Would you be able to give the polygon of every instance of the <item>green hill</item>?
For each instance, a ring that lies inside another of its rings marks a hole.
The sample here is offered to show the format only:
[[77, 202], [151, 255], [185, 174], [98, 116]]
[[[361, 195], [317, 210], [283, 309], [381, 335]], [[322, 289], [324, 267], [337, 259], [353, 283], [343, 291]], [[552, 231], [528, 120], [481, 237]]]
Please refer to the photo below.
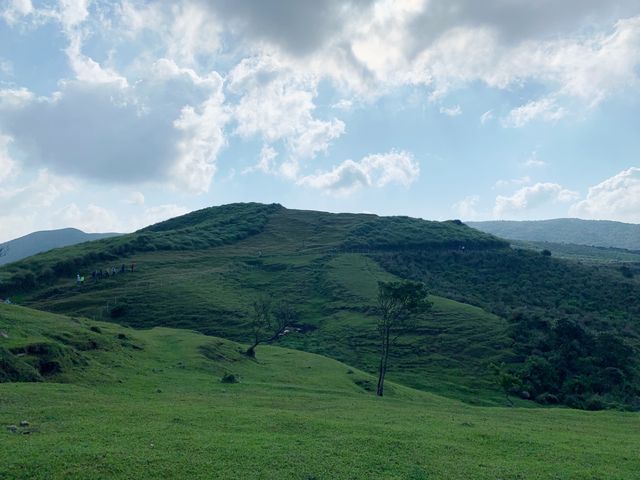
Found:
[[[36, 375], [27, 382], [0, 383], [0, 478], [59, 479], [191, 478], [368, 479], [516, 479], [635, 478], [640, 468], [637, 451], [638, 414], [618, 412], [587, 412], [564, 409], [475, 407], [391, 383], [388, 396], [377, 398], [368, 388], [376, 380], [363, 371], [317, 355], [274, 347], [259, 347], [255, 362], [240, 353], [246, 348], [233, 342], [182, 330], [162, 328], [139, 330], [77, 317], [72, 318], [0, 304], [0, 373], [19, 363], [24, 375]], [[224, 383], [220, 380], [231, 373], [239, 383]]]
[[640, 250], [640, 225], [604, 220], [584, 220], [572, 218], [557, 219], [534, 221], [495, 221], [467, 222], [474, 228], [504, 238], [514, 240], [536, 241], [619, 248], [633, 250]]
[[[555, 362], [556, 344], [549, 340], [558, 321], [567, 319], [586, 330], [583, 353], [591, 359], [579, 368], [568, 361], [561, 369], [566, 375], [542, 386], [527, 372], [526, 385], [514, 394], [530, 399], [549, 393], [560, 402], [584, 408], [635, 404], [635, 363], [619, 371], [625, 386], [602, 384], [603, 360], [597, 356], [598, 334], [611, 334], [633, 347], [639, 344], [640, 283], [611, 268], [595, 268], [510, 248], [506, 242], [457, 222], [431, 222], [409, 218], [289, 210], [278, 205], [236, 204], [202, 210], [146, 228], [136, 233], [44, 253], [0, 269], [0, 293], [18, 303], [45, 310], [111, 321], [140, 328], [160, 326], [190, 329], [236, 341], [248, 341], [251, 301], [262, 295], [294, 305], [300, 318], [279, 345], [324, 355], [374, 373], [379, 359], [375, 305], [378, 280], [405, 278], [423, 279], [433, 294], [434, 312], [418, 320], [417, 328], [393, 350], [389, 380], [482, 405], [504, 404], [504, 395], [498, 388], [489, 364], [504, 362], [508, 369], [519, 370], [538, 358]], [[119, 269], [124, 264], [126, 272], [92, 280], [91, 271]], [[576, 378], [586, 378], [591, 382], [575, 395], [571, 389]], [[83, 285], [76, 285], [76, 272], [87, 277]]]
[[57, 230], [43, 231], [39, 231], [11, 240], [0, 245], [2, 252], [0, 256], [0, 265], [11, 263], [36, 254], [56, 248], [77, 244], [83, 242], [118, 236], [120, 234], [114, 233], [86, 233], [80, 230], [72, 228], [66, 228]]

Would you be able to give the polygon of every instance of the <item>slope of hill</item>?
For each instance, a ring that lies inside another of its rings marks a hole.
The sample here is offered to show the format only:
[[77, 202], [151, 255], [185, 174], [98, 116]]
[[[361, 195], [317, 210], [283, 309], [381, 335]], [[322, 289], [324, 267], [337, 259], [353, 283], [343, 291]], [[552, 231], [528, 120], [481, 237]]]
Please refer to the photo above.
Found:
[[[401, 278], [426, 279], [435, 306], [433, 314], [420, 319], [417, 328], [393, 350], [389, 379], [477, 404], [504, 404], [504, 398], [488, 365], [502, 362], [517, 367], [526, 361], [529, 354], [514, 336], [510, 318], [520, 309], [533, 313], [548, 311], [548, 322], [567, 317], [582, 322], [595, 333], [604, 331], [622, 335], [634, 345], [639, 341], [640, 282], [612, 270], [594, 268], [509, 248], [507, 243], [457, 222], [431, 222], [403, 217], [384, 217], [289, 210], [278, 205], [238, 204], [202, 210], [122, 237], [79, 245], [32, 257], [0, 269], [0, 295], [8, 295], [19, 303], [51, 311], [108, 320], [137, 327], [167, 326], [192, 329], [238, 341], [247, 341], [252, 301], [262, 295], [292, 304], [300, 314], [292, 332], [280, 340], [281, 345], [325, 355], [375, 373], [378, 357], [375, 304], [377, 281]], [[117, 267], [126, 264], [125, 273], [92, 280], [89, 272]], [[82, 272], [88, 279], [83, 285], [76, 285], [75, 272]]]
[[27, 257], [56, 248], [68, 246], [88, 241], [117, 236], [120, 234], [114, 233], [86, 233], [80, 230], [73, 228], [66, 228], [57, 230], [41, 231], [36, 232], [8, 241], [1, 245], [4, 251], [0, 258], [0, 265], [2, 265], [20, 260]]
[[620, 248], [632, 250], [640, 250], [640, 225], [612, 221], [596, 220], [586, 220], [571, 218], [556, 219], [535, 221], [495, 221], [467, 222], [468, 225], [479, 230], [507, 239], [537, 241]]
[[[274, 347], [259, 347], [256, 362], [241, 354], [243, 347], [232, 342], [187, 331], [162, 328], [140, 331], [113, 324], [55, 315], [14, 306], [0, 305], [0, 351], [6, 355], [0, 366], [0, 373], [10, 359], [39, 376], [36, 382], [0, 383], [0, 478], [64, 479], [176, 478], [211, 479], [279, 478], [460, 479], [530, 478], [538, 480], [564, 478], [635, 478], [640, 467], [636, 449], [640, 418], [637, 414], [617, 412], [587, 412], [562, 409], [477, 408], [391, 383], [388, 396], [379, 398], [367, 389], [376, 380], [362, 371], [317, 355]], [[224, 374], [233, 374], [239, 383], [221, 383]]]

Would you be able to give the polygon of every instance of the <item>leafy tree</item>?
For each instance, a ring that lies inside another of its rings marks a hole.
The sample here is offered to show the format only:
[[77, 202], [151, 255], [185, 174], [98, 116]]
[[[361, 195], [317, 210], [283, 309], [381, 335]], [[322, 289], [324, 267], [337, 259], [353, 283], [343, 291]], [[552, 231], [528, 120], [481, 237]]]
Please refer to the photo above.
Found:
[[429, 311], [433, 305], [427, 299], [428, 291], [423, 283], [407, 281], [399, 282], [378, 282], [378, 300], [379, 318], [377, 327], [381, 338], [381, 350], [378, 381], [376, 394], [383, 397], [384, 389], [384, 381], [387, 369], [390, 350], [400, 336], [409, 331], [415, 324], [416, 315]]
[[255, 349], [261, 343], [269, 343], [274, 341], [280, 337], [284, 332], [286, 327], [295, 321], [297, 317], [297, 313], [290, 305], [283, 303], [277, 303], [274, 308], [270, 299], [266, 297], [257, 298], [253, 303], [253, 315], [251, 323], [252, 335], [252, 344], [245, 353], [250, 357], [255, 358]]
[[522, 385], [520, 378], [516, 375], [508, 371], [504, 363], [499, 364], [492, 363], [490, 367], [496, 377], [496, 380], [503, 392], [509, 405], [513, 407], [513, 403], [510, 397], [511, 393], [518, 390]]

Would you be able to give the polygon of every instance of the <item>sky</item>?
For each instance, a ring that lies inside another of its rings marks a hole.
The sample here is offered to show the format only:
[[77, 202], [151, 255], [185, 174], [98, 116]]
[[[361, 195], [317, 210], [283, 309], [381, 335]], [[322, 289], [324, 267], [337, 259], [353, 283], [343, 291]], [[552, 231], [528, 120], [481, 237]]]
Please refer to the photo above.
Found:
[[440, 220], [536, 219], [570, 217], [640, 223], [640, 8], [638, 0], [353, 0], [157, 0], [0, 0], [0, 242], [41, 229], [75, 227], [90, 232], [126, 232], [200, 208], [234, 202], [280, 203], [289, 208], [401, 215]]

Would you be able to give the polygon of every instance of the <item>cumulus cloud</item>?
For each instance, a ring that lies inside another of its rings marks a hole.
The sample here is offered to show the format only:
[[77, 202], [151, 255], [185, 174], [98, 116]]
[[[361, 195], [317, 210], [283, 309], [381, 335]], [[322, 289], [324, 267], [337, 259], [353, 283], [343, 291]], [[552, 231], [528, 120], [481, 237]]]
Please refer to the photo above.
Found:
[[496, 199], [494, 209], [494, 217], [499, 219], [506, 218], [516, 218], [523, 214], [531, 214], [533, 210], [549, 204], [558, 203], [567, 203], [576, 200], [580, 195], [576, 192], [563, 188], [560, 184], [548, 183], [537, 183], [531, 186], [527, 186], [520, 189], [511, 196], [505, 196], [499, 195]]
[[631, 167], [611, 177], [596, 185], [589, 188], [587, 197], [571, 206], [570, 211], [571, 215], [592, 219], [607, 219], [635, 223], [640, 223], [640, 167]]
[[[166, 182], [187, 191], [198, 192], [206, 191], [215, 172], [216, 156], [224, 144], [223, 124], [228, 120], [223, 108], [222, 79], [214, 73], [196, 83], [193, 79], [179, 70], [175, 75], [167, 75], [159, 80], [153, 79], [130, 86], [121, 82], [79, 81], [68, 81], [61, 86], [61, 90], [51, 97], [36, 97], [25, 89], [0, 91], [0, 130], [13, 138], [15, 148], [23, 153], [24, 161], [27, 165], [49, 168], [57, 173], [84, 177], [117, 183], [132, 183], [148, 181]], [[167, 98], [164, 92], [166, 88], [190, 92], [189, 100], [196, 100], [195, 105], [184, 104], [185, 98]]]
[[232, 117], [236, 123], [235, 133], [246, 138], [258, 135], [267, 142], [284, 140], [290, 157], [280, 170], [286, 177], [297, 178], [300, 160], [314, 158], [318, 152], [326, 152], [333, 140], [341, 136], [345, 131], [345, 123], [335, 118], [326, 120], [315, 118], [313, 114], [315, 109], [314, 99], [317, 94], [316, 90], [319, 79], [313, 75], [293, 69], [272, 56], [263, 56], [244, 59], [228, 75], [228, 87], [231, 92], [240, 96], [240, 100], [232, 109]]
[[389, 184], [398, 184], [408, 188], [417, 179], [420, 173], [420, 166], [411, 153], [404, 151], [393, 151], [383, 154], [373, 154], [365, 157], [359, 161], [347, 160], [336, 166], [332, 170], [303, 177], [297, 182], [301, 185], [323, 190], [327, 193], [341, 196], [348, 195], [363, 187], [382, 187]]

